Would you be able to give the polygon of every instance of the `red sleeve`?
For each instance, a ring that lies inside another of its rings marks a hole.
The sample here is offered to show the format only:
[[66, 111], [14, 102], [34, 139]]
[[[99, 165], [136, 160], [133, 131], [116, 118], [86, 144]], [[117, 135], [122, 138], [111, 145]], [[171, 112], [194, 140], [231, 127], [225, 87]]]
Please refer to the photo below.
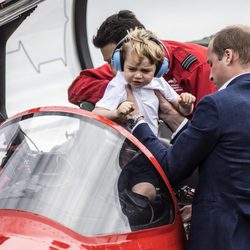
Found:
[[86, 69], [81, 71], [79, 76], [75, 79], [69, 87], [68, 90], [68, 100], [72, 103], [78, 105], [84, 100], [86, 100], [93, 103], [94, 104], [101, 99], [107, 86], [109, 82], [114, 76], [108, 63], [103, 65], [95, 69]]
[[210, 69], [208, 64], [202, 64], [193, 71], [188, 78], [189, 83], [186, 83], [186, 87], [187, 85], [189, 89], [189, 92], [195, 96], [196, 96], [196, 100], [195, 105], [195, 107], [202, 97], [215, 92], [218, 90], [215, 87], [214, 83], [209, 80]]

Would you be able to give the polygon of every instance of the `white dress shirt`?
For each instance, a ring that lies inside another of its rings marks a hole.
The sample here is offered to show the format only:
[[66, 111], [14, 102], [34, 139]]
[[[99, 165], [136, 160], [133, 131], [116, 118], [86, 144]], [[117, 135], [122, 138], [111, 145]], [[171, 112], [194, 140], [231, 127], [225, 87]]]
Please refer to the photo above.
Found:
[[[136, 100], [139, 108], [139, 112], [143, 115], [145, 120], [148, 124], [155, 135], [158, 135], [158, 123], [159, 119], [158, 115], [159, 105], [159, 101], [157, 97], [154, 92], [154, 90], [159, 90], [163, 95], [169, 102], [173, 102], [177, 100], [178, 95], [168, 83], [162, 78], [155, 78], [148, 84], [141, 88], [133, 88], [132, 90]], [[96, 107], [101, 107], [110, 110], [114, 110], [123, 102], [127, 100], [127, 93], [125, 89], [125, 85], [127, 84], [122, 72], [118, 72], [116, 75], [109, 83], [102, 99], [96, 103]]]

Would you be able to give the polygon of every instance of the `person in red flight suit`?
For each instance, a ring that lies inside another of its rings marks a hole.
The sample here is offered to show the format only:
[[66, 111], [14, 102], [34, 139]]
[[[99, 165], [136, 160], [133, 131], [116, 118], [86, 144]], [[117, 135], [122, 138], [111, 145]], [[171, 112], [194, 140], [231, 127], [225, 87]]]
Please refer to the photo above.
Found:
[[[104, 59], [107, 63], [97, 68], [91, 69], [86, 69], [81, 71], [79, 76], [72, 82], [68, 89], [68, 98], [70, 102], [79, 106], [87, 103], [91, 105], [90, 109], [94, 108], [95, 103], [101, 99], [108, 83], [113, 78], [115, 73], [111, 65], [111, 59], [113, 51], [121, 39], [127, 35], [127, 31], [136, 27], [141, 28], [145, 28], [144, 25], [139, 22], [134, 13], [128, 10], [123, 10], [114, 15], [109, 16], [101, 25], [93, 39], [93, 43], [95, 47], [100, 48]], [[196, 105], [203, 96], [216, 91], [214, 84], [209, 79], [210, 68], [206, 61], [206, 54], [207, 48], [197, 44], [177, 42], [178, 41], [161, 40], [166, 47], [169, 53], [165, 52], [165, 56], [169, 59], [169, 72], [163, 76], [177, 93], [188, 92], [192, 94], [196, 97]]]

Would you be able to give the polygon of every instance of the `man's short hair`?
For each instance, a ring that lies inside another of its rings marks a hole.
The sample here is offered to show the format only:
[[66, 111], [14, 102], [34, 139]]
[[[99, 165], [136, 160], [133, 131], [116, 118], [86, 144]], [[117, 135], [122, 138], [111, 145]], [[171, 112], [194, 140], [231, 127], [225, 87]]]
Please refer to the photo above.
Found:
[[129, 10], [122, 10], [115, 14], [114, 14], [108, 17], [101, 25], [97, 31], [97, 35], [93, 37], [93, 42], [94, 46], [98, 48], [102, 48], [108, 44], [113, 43], [117, 44], [121, 39], [127, 35], [127, 31], [137, 28], [143, 28], [145, 29], [144, 25], [138, 20], [133, 12]]
[[214, 51], [217, 55], [220, 61], [221, 60], [223, 56], [226, 49], [231, 49], [238, 53], [239, 55], [239, 59], [242, 64], [246, 64], [250, 63], [250, 28], [249, 26], [241, 25], [233, 25], [227, 27], [216, 33], [216, 34], [212, 41], [213, 43], [213, 49]]

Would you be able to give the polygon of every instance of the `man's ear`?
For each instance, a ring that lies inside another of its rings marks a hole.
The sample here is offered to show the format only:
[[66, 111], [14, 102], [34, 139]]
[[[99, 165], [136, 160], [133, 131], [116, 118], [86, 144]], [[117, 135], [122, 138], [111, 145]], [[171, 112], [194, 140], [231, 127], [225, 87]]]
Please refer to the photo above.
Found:
[[229, 64], [232, 62], [234, 53], [232, 49], [226, 49], [224, 53], [224, 54], [226, 58], [226, 62]]

